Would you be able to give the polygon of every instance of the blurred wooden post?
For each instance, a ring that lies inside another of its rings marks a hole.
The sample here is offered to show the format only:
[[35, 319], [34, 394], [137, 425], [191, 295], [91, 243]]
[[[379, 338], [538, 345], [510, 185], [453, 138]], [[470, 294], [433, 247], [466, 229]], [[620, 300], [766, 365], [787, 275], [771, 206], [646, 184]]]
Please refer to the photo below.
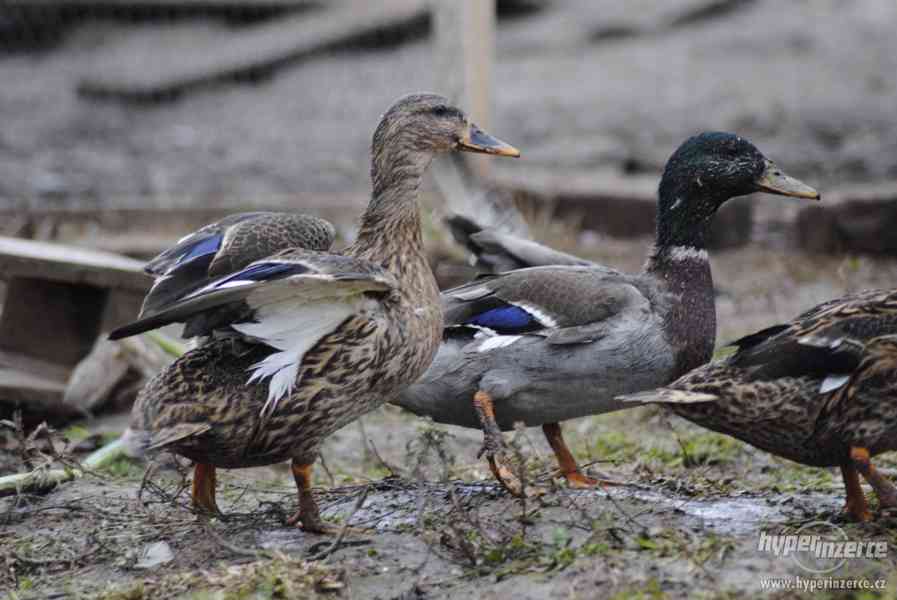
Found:
[[[492, 98], [491, 89], [495, 40], [495, 0], [432, 0], [435, 36], [435, 67], [437, 90], [459, 104], [476, 123], [489, 132], [492, 112]], [[477, 175], [485, 176], [491, 164], [487, 157], [470, 156], [469, 164]]]

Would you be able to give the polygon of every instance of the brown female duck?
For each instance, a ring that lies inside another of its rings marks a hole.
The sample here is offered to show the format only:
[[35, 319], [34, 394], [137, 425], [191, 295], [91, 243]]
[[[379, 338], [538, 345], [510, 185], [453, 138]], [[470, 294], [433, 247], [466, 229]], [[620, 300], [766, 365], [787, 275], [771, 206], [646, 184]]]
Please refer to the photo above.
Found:
[[299, 512], [288, 521], [313, 532], [326, 530], [311, 491], [311, 469], [322, 441], [331, 433], [375, 407], [413, 381], [426, 369], [440, 341], [442, 320], [438, 290], [424, 254], [417, 197], [422, 176], [435, 154], [460, 150], [510, 156], [520, 155], [516, 150], [481, 131], [442, 96], [420, 93], [399, 99], [382, 118], [373, 136], [371, 176], [374, 190], [355, 243], [340, 254], [287, 248], [176, 299], [123, 330], [129, 335], [174, 322], [191, 322], [202, 314], [215, 313], [213, 334], [205, 344], [183, 355], [148, 384], [137, 399], [125, 440], [132, 453], [166, 449], [196, 461], [193, 489], [194, 506], [215, 512], [215, 469], [265, 465], [291, 459], [299, 496]]
[[[658, 390], [623, 396], [623, 400], [666, 404], [677, 414], [701, 426], [733, 436], [770, 453], [804, 464], [823, 467], [840, 466], [847, 492], [846, 511], [858, 521], [872, 518], [857, 477], [860, 473], [876, 492], [881, 508], [897, 508], [897, 490], [871, 464], [870, 457], [897, 448], [897, 335], [870, 336], [897, 331], [897, 291], [870, 291], [828, 302], [801, 315], [790, 323], [772, 327], [736, 341], [737, 353], [725, 359], [694, 370], [672, 384]], [[868, 339], [866, 343], [844, 335], [845, 329]]]

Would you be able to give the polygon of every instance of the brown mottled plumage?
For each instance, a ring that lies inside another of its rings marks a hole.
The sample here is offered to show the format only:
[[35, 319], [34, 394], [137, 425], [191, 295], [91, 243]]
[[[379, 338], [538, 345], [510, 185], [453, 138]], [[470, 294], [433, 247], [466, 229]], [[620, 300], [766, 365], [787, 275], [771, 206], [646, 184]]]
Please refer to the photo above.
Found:
[[[846, 510], [859, 521], [871, 518], [856, 473], [860, 473], [876, 491], [881, 507], [897, 507], [897, 490], [871, 465], [870, 456], [897, 449], [897, 335], [887, 335], [867, 339], [875, 331], [888, 334], [895, 329], [893, 297], [896, 292], [870, 291], [829, 302], [808, 311], [789, 324], [773, 327], [738, 341], [739, 350], [727, 359], [697, 368], [665, 388], [621, 397], [625, 400], [666, 404], [677, 414], [704, 427], [727, 434], [769, 452], [803, 464], [823, 467], [840, 466], [847, 490]], [[842, 336], [843, 329], [865, 332], [867, 343]]]
[[291, 459], [299, 493], [300, 511], [289, 521], [314, 531], [325, 530], [310, 490], [311, 468], [323, 440], [331, 433], [374, 408], [420, 375], [427, 367], [440, 341], [442, 320], [438, 289], [423, 250], [417, 199], [421, 178], [435, 153], [462, 150], [516, 156], [518, 151], [482, 132], [444, 98], [429, 93], [400, 98], [382, 118], [372, 143], [373, 196], [362, 220], [356, 243], [337, 255], [298, 249], [279, 252], [184, 297], [155, 315], [153, 325], [186, 321], [222, 307], [241, 307], [246, 317], [218, 327], [210, 341], [181, 357], [146, 386], [135, 405], [126, 441], [133, 451], [168, 449], [196, 461], [193, 504], [215, 512], [215, 467], [234, 468], [270, 464]]

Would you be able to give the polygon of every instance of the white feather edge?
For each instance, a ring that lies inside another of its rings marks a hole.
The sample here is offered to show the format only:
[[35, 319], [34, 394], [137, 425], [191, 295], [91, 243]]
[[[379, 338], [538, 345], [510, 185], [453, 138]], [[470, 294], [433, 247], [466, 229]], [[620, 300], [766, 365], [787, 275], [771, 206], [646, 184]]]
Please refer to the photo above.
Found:
[[482, 353], [509, 346], [523, 337], [519, 335], [498, 335], [494, 336], [488, 337], [477, 347], [477, 353]]
[[255, 383], [270, 378], [268, 396], [261, 412], [264, 419], [275, 411], [280, 400], [291, 393], [297, 383], [298, 370], [306, 353], [350, 316], [364, 310], [377, 301], [365, 298], [362, 293], [370, 289], [378, 289], [374, 280], [338, 281], [327, 275], [312, 275], [304, 274], [269, 283], [250, 293], [245, 300], [254, 311], [256, 322], [233, 324], [234, 329], [245, 336], [271, 346], [279, 350], [250, 367], [251, 373], [247, 383]]
[[829, 374], [822, 382], [819, 389], [819, 393], [824, 394], [838, 389], [847, 383], [850, 378], [850, 374]]
[[508, 302], [511, 304], [525, 311], [531, 315], [545, 328], [557, 328], [558, 324], [556, 319], [541, 309], [529, 303], [523, 302]]
[[286, 301], [267, 306], [256, 315], [257, 323], [236, 324], [232, 327], [242, 334], [270, 345], [278, 350], [250, 367], [251, 375], [246, 383], [252, 384], [270, 378], [267, 400], [261, 411], [263, 417], [273, 414], [282, 398], [291, 394], [297, 382], [298, 371], [305, 354], [324, 337], [332, 332], [357, 310], [355, 303], [350, 301], [324, 302], [309, 304], [298, 299], [292, 303]]

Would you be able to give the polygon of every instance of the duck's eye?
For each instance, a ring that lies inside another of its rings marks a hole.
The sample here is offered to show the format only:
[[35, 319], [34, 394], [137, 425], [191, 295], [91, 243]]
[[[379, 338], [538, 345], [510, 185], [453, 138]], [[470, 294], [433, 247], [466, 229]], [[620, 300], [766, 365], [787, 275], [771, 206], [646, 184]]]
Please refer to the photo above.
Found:
[[442, 105], [438, 105], [432, 109], [432, 112], [435, 116], [442, 117], [446, 116], [450, 113], [450, 109], [446, 106]]

